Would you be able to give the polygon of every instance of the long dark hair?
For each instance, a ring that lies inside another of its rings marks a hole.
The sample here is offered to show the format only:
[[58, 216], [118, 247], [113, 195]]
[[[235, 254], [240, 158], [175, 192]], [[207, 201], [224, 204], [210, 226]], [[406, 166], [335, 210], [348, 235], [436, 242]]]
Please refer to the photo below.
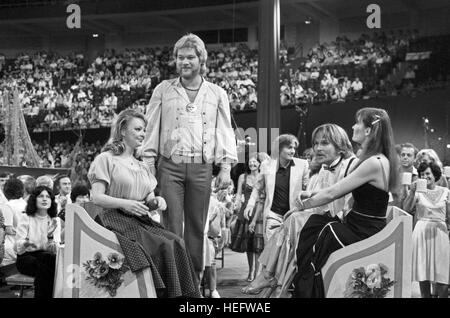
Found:
[[363, 162], [370, 157], [382, 153], [389, 161], [390, 166], [389, 183], [389, 191], [396, 191], [398, 183], [398, 158], [395, 149], [395, 145], [391, 123], [388, 113], [385, 110], [377, 108], [361, 108], [356, 114], [355, 119], [356, 121], [361, 120], [366, 128], [370, 128], [371, 130], [366, 142], [362, 146], [362, 150], [357, 167]]
[[25, 213], [30, 216], [34, 216], [36, 214], [37, 210], [37, 198], [43, 191], [47, 191], [50, 196], [51, 200], [51, 204], [50, 207], [47, 212], [50, 217], [52, 218], [56, 217], [57, 213], [57, 205], [55, 201], [55, 197], [52, 190], [49, 188], [45, 186], [39, 186], [34, 189], [28, 200], [26, 208]]

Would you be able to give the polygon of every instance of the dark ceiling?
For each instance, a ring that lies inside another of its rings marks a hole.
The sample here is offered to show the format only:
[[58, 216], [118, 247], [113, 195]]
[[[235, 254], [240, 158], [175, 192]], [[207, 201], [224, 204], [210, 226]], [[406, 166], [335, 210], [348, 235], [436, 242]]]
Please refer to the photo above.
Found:
[[[68, 15], [65, 8], [72, 3], [77, 3], [81, 8], [81, 33], [122, 34], [148, 32], [161, 32], [175, 30], [181, 31], [216, 28], [245, 27], [258, 24], [258, 13], [259, 1], [239, 0], [101, 0], [86, 1], [81, 0], [9, 0], [0, 2], [0, 37], [8, 37], [20, 35], [46, 36], [50, 35], [63, 34], [69, 31], [66, 27], [66, 19]], [[367, 5], [374, 2], [369, 0], [281, 0], [281, 19], [282, 23], [302, 21], [308, 18], [313, 20], [332, 19], [336, 20], [367, 15], [366, 10]], [[382, 8], [382, 12], [399, 13], [415, 11], [419, 13], [423, 10], [438, 8], [444, 8], [450, 12], [450, 0], [377, 0], [376, 3]]]

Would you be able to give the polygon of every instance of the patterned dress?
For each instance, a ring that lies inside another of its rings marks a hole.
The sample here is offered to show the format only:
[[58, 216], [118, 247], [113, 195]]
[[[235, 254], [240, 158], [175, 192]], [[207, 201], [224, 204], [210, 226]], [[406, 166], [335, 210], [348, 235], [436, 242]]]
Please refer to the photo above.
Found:
[[[244, 216], [244, 212], [253, 189], [253, 187], [247, 184], [247, 174], [245, 174], [243, 185], [243, 192], [245, 200], [241, 207], [240, 211], [238, 213], [238, 217], [233, 231], [231, 235], [231, 249], [237, 252], [260, 253], [263, 249], [263, 238], [261, 230], [262, 230], [262, 220], [256, 224], [255, 229], [253, 233], [249, 231], [249, 226], [253, 219], [247, 220]], [[255, 216], [256, 209], [260, 206], [256, 204], [253, 210], [253, 216]]]

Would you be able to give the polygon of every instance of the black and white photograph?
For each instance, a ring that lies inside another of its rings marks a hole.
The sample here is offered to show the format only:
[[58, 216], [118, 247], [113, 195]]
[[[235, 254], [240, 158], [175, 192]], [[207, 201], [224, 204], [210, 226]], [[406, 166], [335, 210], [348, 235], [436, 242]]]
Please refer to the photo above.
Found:
[[156, 298], [147, 309], [159, 302], [167, 313], [214, 317], [239, 313], [277, 314], [299, 301], [285, 298], [450, 298], [450, 1], [443, 0], [0, 0], [0, 298], [69, 299]]

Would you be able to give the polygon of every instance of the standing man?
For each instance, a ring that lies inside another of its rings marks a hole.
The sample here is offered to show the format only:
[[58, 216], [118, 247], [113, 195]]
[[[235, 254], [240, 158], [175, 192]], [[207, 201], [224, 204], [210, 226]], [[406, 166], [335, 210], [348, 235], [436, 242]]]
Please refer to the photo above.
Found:
[[203, 75], [206, 71], [207, 52], [203, 41], [195, 34], [188, 34], [179, 39], [174, 48], [177, 70], [180, 76], [174, 79], [164, 81], [156, 87], [147, 108], [146, 115], [148, 124], [142, 150], [144, 160], [157, 177], [160, 189], [160, 195], [164, 197], [167, 203], [167, 210], [162, 219], [167, 229], [184, 238], [188, 250], [192, 258], [195, 270], [198, 278], [203, 269], [203, 235], [210, 198], [213, 162], [221, 168], [216, 180], [216, 187], [226, 188], [231, 181], [230, 174], [231, 164], [237, 161], [236, 141], [232, 127], [228, 97], [225, 91], [217, 85], [207, 82]]

